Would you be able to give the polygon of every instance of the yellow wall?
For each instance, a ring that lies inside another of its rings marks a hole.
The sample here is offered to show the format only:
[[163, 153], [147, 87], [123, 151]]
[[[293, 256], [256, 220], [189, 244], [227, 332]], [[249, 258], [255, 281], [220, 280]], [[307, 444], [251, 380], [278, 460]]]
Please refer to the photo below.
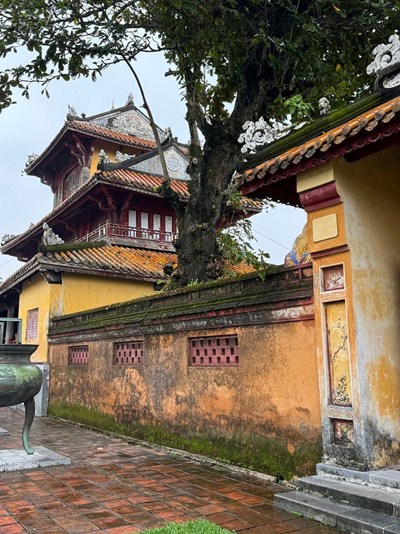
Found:
[[100, 140], [96, 140], [95, 143], [90, 165], [90, 176], [97, 172], [97, 167], [99, 160], [99, 153], [102, 148], [105, 152], [112, 162], [113, 161], [118, 150], [124, 153], [132, 154], [133, 155], [137, 154], [137, 150], [133, 149], [134, 148], [123, 147], [116, 144], [105, 141]]
[[[67, 273], [63, 275], [62, 284], [53, 284], [49, 285], [41, 274], [35, 274], [30, 280], [24, 282], [20, 297], [19, 316], [22, 320], [22, 342], [40, 345], [32, 357], [32, 361], [38, 361], [43, 362], [47, 361], [48, 346], [47, 341], [48, 324], [51, 317], [72, 313], [153, 294], [153, 283], [91, 276], [77, 275]], [[28, 311], [39, 308], [38, 319], [38, 335], [36, 340], [26, 340], [27, 319]]]
[[[40, 345], [32, 357], [32, 361], [42, 362], [47, 361], [47, 336], [49, 317], [60, 314], [60, 292], [61, 286], [55, 284], [49, 285], [40, 273], [31, 276], [31, 279], [24, 282], [19, 302], [19, 316], [22, 320], [22, 343], [36, 344]], [[28, 311], [38, 308], [38, 335], [36, 340], [26, 340], [27, 319]]]
[[[341, 158], [319, 168], [322, 178], [333, 174], [341, 201], [335, 205], [308, 212], [308, 231], [309, 249], [313, 258], [316, 331], [316, 344], [320, 383], [324, 449], [325, 456], [345, 465], [356, 465], [360, 468], [377, 468], [398, 462], [400, 455], [400, 244], [400, 184], [399, 179], [400, 157], [399, 148], [395, 146], [351, 163]], [[305, 187], [315, 183], [299, 175], [299, 185]], [[341, 311], [333, 323], [329, 313], [339, 307]]]
[[[370, 432], [389, 437], [400, 441], [400, 313], [399, 309], [400, 293], [399, 289], [400, 277], [400, 187], [399, 176], [400, 156], [398, 146], [394, 146], [351, 164], [342, 160], [335, 162], [335, 175], [338, 191], [344, 200], [346, 231], [351, 251], [356, 319], [359, 374], [365, 378], [361, 384], [361, 393], [364, 415], [370, 425]], [[375, 457], [376, 466], [385, 462], [385, 458]]]
[[61, 297], [63, 305], [63, 314], [67, 314], [103, 306], [149, 295], [154, 294], [153, 283], [120, 279], [116, 278], [107, 278], [83, 275], [78, 275], [70, 273], [64, 273], [63, 277], [62, 292]]

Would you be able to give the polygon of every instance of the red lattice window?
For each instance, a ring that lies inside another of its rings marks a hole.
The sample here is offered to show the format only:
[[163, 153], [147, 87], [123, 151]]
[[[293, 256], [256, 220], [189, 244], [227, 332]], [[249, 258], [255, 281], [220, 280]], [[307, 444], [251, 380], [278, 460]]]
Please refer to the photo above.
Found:
[[68, 354], [68, 365], [88, 365], [88, 357], [89, 353], [87, 345], [82, 345], [80, 346], [73, 346], [69, 347]]
[[27, 340], [36, 340], [38, 335], [38, 318], [39, 310], [37, 307], [36, 309], [28, 310], [27, 315], [26, 341]]
[[196, 338], [190, 339], [190, 366], [236, 366], [239, 364], [238, 341], [237, 335], [231, 335], [227, 336], [219, 336]]
[[144, 352], [143, 351], [143, 341], [135, 341], [128, 343], [118, 343], [114, 344], [114, 348], [113, 363], [116, 364], [129, 365], [142, 364]]

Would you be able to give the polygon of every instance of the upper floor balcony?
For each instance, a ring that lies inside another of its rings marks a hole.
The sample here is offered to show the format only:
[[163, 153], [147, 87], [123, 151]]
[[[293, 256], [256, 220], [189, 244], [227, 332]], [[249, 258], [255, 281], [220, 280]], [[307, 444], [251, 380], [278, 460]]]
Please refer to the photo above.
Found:
[[173, 242], [177, 235], [177, 233], [145, 228], [129, 226], [113, 223], [108, 221], [82, 237], [76, 240], [76, 242], [89, 242], [105, 240], [109, 241], [110, 243], [128, 246], [134, 246], [143, 248], [160, 249], [170, 251], [175, 251]]

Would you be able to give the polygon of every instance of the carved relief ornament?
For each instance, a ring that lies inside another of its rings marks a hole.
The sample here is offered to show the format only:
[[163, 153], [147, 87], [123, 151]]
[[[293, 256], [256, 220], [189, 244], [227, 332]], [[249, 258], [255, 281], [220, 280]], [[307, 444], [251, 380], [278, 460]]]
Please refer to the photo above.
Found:
[[400, 85], [400, 38], [398, 34], [394, 34], [389, 37], [389, 41], [388, 44], [381, 44], [374, 48], [373, 52], [372, 52], [375, 57], [374, 61], [369, 64], [367, 68], [367, 73], [376, 75], [375, 89], [382, 91], [388, 91]]
[[257, 122], [250, 121], [246, 121], [241, 128], [245, 131], [238, 138], [239, 143], [244, 144], [241, 150], [242, 154], [247, 152], [254, 153], [257, 148], [271, 143], [290, 133], [291, 125], [287, 124], [279, 123], [276, 121], [272, 121], [269, 123], [261, 116]]

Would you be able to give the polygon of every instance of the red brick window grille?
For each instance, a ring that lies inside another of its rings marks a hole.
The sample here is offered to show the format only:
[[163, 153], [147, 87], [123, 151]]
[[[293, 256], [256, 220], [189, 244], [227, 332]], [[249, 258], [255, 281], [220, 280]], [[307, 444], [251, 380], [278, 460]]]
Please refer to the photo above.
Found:
[[114, 348], [113, 363], [121, 365], [139, 365], [143, 363], [143, 358], [144, 354], [143, 347], [143, 341], [135, 341], [128, 343], [118, 343], [114, 344]]
[[87, 345], [83, 345], [79, 346], [70, 346], [68, 352], [68, 365], [87, 365], [88, 363], [89, 350]]
[[26, 340], [36, 340], [38, 335], [38, 321], [39, 309], [38, 308], [29, 310], [28, 309], [27, 316]]
[[238, 341], [238, 335], [229, 335], [227, 336], [219, 336], [196, 338], [190, 339], [190, 366], [199, 367], [211, 366], [214, 367], [225, 366], [236, 366], [239, 364]]

